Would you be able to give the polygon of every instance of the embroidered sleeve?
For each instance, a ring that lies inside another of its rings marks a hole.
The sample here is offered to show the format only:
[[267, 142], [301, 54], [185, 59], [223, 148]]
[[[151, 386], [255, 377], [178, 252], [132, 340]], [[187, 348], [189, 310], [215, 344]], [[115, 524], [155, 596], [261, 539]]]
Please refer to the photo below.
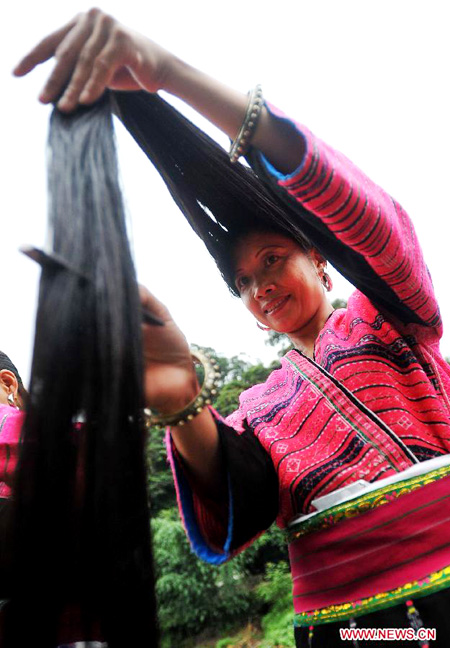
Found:
[[227, 424], [217, 413], [213, 412], [216, 419], [220, 438], [220, 444], [228, 482], [228, 500], [220, 504], [197, 492], [190, 481], [168, 431], [166, 438], [169, 458], [174, 477], [178, 503], [183, 523], [193, 549], [200, 558], [214, 564], [221, 564], [242, 550], [273, 523], [276, 517], [278, 508], [278, 482], [274, 466], [268, 455], [255, 437], [252, 431], [244, 425], [239, 431]]
[[10, 498], [14, 472], [17, 465], [20, 435], [24, 417], [24, 413], [8, 406], [0, 406], [0, 498]]
[[254, 150], [250, 153], [249, 160], [255, 170], [297, 214], [304, 232], [327, 259], [350, 281], [369, 298], [405, 323], [418, 323], [441, 329], [440, 316], [431, 281], [412, 223], [400, 205], [369, 179], [343, 155], [322, 142], [302, 126], [293, 123], [275, 108], [268, 106], [273, 115], [291, 124], [305, 138], [306, 152], [298, 168], [291, 175], [281, 175], [262, 154]]

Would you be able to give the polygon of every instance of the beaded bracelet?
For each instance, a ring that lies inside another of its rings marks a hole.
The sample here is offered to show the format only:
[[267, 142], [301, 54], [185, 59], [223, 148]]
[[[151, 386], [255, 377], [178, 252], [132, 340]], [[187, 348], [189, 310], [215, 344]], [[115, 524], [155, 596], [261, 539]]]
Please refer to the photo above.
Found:
[[241, 156], [246, 154], [249, 148], [256, 129], [257, 124], [261, 113], [264, 101], [262, 93], [262, 89], [261, 85], [257, 85], [249, 94], [249, 99], [245, 116], [243, 123], [230, 149], [229, 155], [231, 163], [235, 163]]
[[194, 363], [203, 365], [204, 375], [202, 385], [200, 391], [195, 398], [191, 401], [182, 409], [172, 414], [164, 415], [156, 414], [148, 408], [144, 409], [144, 414], [147, 427], [181, 426], [194, 419], [207, 405], [211, 404], [211, 398], [217, 394], [216, 386], [220, 377], [219, 369], [219, 365], [212, 360], [207, 354], [197, 349], [191, 349], [191, 353]]

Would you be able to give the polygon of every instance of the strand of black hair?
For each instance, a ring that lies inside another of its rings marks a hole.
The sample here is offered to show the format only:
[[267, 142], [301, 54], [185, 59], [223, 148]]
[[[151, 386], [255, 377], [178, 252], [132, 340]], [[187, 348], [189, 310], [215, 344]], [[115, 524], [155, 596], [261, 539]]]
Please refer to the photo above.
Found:
[[158, 636], [144, 456], [144, 433], [140, 415], [144, 406], [140, 310], [136, 278], [127, 238], [124, 209], [118, 179], [110, 103], [108, 96], [89, 109], [80, 109], [70, 116], [53, 111], [49, 139], [49, 228], [52, 250], [67, 262], [71, 269], [44, 267], [41, 277], [29, 400], [15, 485], [13, 586], [5, 627], [6, 648], [30, 645], [54, 648], [71, 622], [82, 628], [72, 640], [103, 638], [110, 648], [141, 645], [158, 646]]

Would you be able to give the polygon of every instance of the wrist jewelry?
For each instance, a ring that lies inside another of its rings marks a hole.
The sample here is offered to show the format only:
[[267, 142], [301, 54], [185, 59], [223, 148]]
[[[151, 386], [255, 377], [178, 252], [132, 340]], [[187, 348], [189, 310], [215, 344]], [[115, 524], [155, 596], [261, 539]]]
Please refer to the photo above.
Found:
[[183, 409], [172, 414], [164, 415], [157, 414], [148, 408], [144, 410], [147, 427], [181, 426], [192, 420], [196, 416], [208, 405], [211, 404], [211, 398], [217, 394], [216, 386], [220, 377], [219, 366], [205, 353], [196, 348], [191, 350], [191, 355], [195, 364], [202, 364], [204, 375], [200, 391], [193, 400], [188, 403]]
[[234, 164], [243, 155], [247, 153], [254, 135], [264, 102], [261, 85], [257, 85], [249, 94], [249, 99], [245, 116], [243, 123], [236, 137], [231, 146], [229, 154], [230, 160]]

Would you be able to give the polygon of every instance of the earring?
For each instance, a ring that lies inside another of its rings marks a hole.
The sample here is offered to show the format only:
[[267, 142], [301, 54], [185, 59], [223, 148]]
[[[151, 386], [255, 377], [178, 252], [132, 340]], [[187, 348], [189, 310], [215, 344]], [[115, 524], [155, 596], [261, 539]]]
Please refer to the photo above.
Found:
[[333, 286], [332, 281], [329, 275], [324, 271], [322, 276], [322, 280], [323, 286], [324, 286], [326, 291], [329, 292], [332, 290]]
[[258, 328], [261, 330], [266, 331], [266, 332], [271, 330], [270, 327], [266, 327], [261, 324], [257, 321], [256, 323]]
[[10, 406], [15, 408], [18, 409], [19, 409], [17, 406], [14, 395], [13, 393], [9, 393], [7, 397], [8, 402]]

